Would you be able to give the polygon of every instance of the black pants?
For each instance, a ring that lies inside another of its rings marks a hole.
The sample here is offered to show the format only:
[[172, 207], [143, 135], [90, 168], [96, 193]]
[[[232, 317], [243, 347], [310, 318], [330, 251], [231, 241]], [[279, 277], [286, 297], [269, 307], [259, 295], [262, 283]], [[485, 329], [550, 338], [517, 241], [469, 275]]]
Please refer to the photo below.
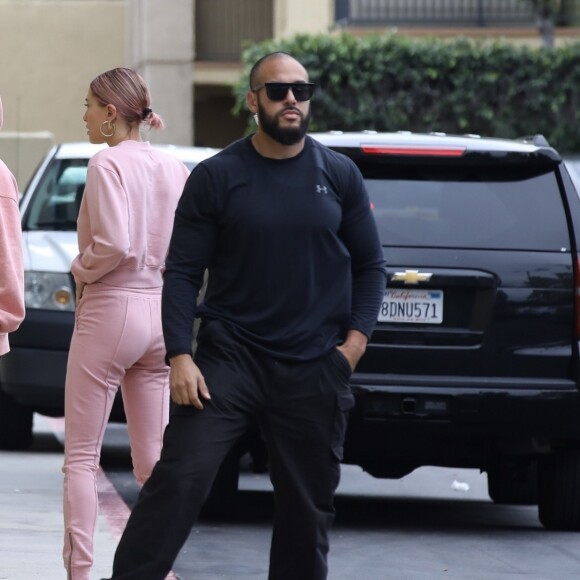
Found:
[[195, 359], [205, 378], [211, 397], [202, 412], [190, 406], [176, 406], [166, 429], [162, 454], [150, 478], [142, 489], [115, 554], [113, 572], [113, 580], [163, 580], [185, 542], [207, 496], [219, 467], [228, 452], [253, 421], [259, 421], [268, 448], [269, 468], [275, 496], [275, 514], [270, 554], [269, 580], [324, 580], [327, 575], [328, 532], [334, 518], [333, 499], [340, 475], [340, 462], [348, 412], [355, 403], [349, 385], [350, 365], [336, 348], [326, 356], [313, 361], [290, 362], [273, 359], [236, 342], [221, 322], [211, 321], [200, 329]]

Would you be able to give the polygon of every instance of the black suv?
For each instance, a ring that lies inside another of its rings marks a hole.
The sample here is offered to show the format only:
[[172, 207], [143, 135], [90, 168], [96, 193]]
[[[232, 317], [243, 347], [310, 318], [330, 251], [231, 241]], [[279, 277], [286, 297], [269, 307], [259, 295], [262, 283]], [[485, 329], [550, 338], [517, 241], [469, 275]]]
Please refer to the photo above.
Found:
[[487, 472], [489, 495], [497, 503], [539, 504], [539, 519], [547, 529], [580, 530], [580, 366], [579, 361], [580, 307], [579, 243], [580, 239], [580, 199], [560, 155], [541, 136], [512, 140], [436, 134], [331, 132], [311, 136], [351, 158], [361, 170], [367, 184], [380, 233], [388, 270], [387, 287], [373, 338], [351, 381], [357, 403], [349, 421], [344, 462], [358, 465], [377, 478], [399, 478], [424, 465], [475, 468]]

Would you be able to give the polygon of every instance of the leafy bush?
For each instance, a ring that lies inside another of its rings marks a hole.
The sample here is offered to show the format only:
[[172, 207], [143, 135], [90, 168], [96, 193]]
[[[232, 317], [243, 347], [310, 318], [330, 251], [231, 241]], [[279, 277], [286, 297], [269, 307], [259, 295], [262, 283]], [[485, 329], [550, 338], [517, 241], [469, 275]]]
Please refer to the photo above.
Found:
[[265, 42], [247, 47], [242, 54], [245, 72], [236, 89], [236, 115], [244, 111], [249, 69], [256, 60], [265, 54], [277, 50], [289, 52], [302, 62], [318, 86], [312, 105], [311, 131], [358, 130], [470, 133], [508, 138], [541, 133], [561, 152], [580, 152], [580, 43], [549, 50], [514, 45], [504, 40], [475, 41], [462, 38], [449, 41], [434, 38], [415, 39], [394, 34], [364, 37], [342, 34], [338, 35], [299, 35], [287, 40]]

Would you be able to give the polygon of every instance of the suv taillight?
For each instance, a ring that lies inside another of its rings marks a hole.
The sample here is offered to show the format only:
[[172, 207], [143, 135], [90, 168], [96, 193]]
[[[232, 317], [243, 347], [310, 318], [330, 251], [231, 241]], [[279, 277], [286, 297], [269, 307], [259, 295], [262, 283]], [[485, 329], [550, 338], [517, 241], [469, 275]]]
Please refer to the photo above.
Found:
[[420, 156], [451, 157], [460, 157], [465, 153], [466, 147], [428, 147], [419, 145], [405, 146], [391, 146], [367, 144], [362, 144], [361, 149], [365, 154], [386, 155]]

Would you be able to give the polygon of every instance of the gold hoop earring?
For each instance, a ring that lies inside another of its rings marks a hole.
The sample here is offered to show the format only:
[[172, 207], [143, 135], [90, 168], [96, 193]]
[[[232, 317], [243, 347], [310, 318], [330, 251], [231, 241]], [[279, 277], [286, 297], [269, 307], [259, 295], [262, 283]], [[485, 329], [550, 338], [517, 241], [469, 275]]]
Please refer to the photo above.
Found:
[[[106, 138], [108, 138], [112, 137], [115, 133], [115, 124], [108, 120], [106, 120], [101, 124], [100, 129], [101, 135]], [[106, 123], [108, 126], [108, 130], [111, 131], [109, 135], [103, 131], [103, 127]]]

